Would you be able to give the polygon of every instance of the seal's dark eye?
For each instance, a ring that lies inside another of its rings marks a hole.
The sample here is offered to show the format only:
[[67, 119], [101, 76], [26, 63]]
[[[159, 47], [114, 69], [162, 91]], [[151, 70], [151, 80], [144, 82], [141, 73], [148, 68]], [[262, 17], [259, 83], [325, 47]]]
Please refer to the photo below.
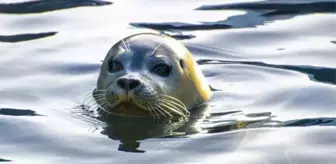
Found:
[[171, 67], [169, 65], [161, 63], [162, 64], [158, 64], [154, 66], [151, 70], [152, 72], [160, 76], [165, 77], [169, 76], [169, 75], [171, 71]]
[[183, 59], [180, 59], [179, 63], [180, 63], [181, 68], [184, 69], [184, 64], [185, 66]]
[[122, 70], [123, 68], [123, 66], [120, 62], [116, 61], [111, 61], [109, 62], [108, 71], [112, 73], [112, 72], [116, 72]]

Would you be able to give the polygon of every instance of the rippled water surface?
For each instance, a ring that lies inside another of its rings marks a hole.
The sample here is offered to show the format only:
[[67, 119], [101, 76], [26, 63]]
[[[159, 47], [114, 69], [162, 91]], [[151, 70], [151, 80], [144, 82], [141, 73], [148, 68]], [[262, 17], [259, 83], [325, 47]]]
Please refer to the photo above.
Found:
[[[0, 163], [38, 164], [43, 163], [98, 163], [217, 163], [258, 164], [313, 164], [317, 163], [332, 164], [336, 161], [336, 18], [336, 0], [272, 0], [264, 1], [204, 0], [166, 1], [144, 0], [116, 0], [112, 2], [96, 0], [44, 0], [38, 1], [16, 0], [0, 0], [0, 156]], [[118, 40], [131, 34], [149, 31], [159, 31], [180, 40], [193, 54], [214, 91], [214, 95], [205, 108], [211, 113], [206, 117], [191, 117], [187, 123], [182, 120], [165, 121], [138, 119], [112, 118], [108, 121], [93, 118], [81, 108], [86, 95], [94, 90], [101, 63], [110, 47]]]

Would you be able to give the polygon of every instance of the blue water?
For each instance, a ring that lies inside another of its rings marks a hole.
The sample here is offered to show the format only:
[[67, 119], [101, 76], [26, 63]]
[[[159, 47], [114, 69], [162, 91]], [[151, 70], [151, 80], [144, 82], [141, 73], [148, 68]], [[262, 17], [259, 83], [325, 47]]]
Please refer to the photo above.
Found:
[[[0, 0], [0, 159], [0, 163], [22, 164], [67, 163], [93, 164], [112, 163], [183, 163], [290, 164], [333, 164], [336, 160], [336, 17], [336, 0], [273, 0], [263, 1], [207, 0], [165, 1], [143, 0], [115, 0], [111, 2], [96, 0], [46, 0], [38, 1], [16, 0]], [[161, 32], [180, 40], [193, 54], [214, 91], [214, 95], [206, 108], [209, 113], [207, 117], [193, 117], [187, 122], [180, 120], [165, 122], [117, 118], [96, 118], [82, 109], [85, 98], [95, 87], [101, 63], [110, 47], [120, 39], [131, 34], [148, 31]]]

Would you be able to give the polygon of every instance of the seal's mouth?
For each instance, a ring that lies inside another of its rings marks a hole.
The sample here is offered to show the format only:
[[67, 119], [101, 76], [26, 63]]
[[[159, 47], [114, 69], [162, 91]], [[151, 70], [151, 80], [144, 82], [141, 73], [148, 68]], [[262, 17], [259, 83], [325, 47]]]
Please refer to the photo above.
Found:
[[133, 103], [129, 101], [125, 102], [123, 102], [115, 106], [109, 110], [109, 112], [122, 115], [131, 116], [150, 116], [150, 113], [147, 111], [141, 108]]
[[151, 93], [155, 91], [149, 91], [147, 92], [143, 91], [138, 95], [136, 97], [132, 97], [132, 99], [126, 99], [115, 92], [106, 92], [106, 90], [94, 90], [93, 94], [94, 102], [98, 104], [98, 107], [102, 109], [107, 113], [116, 115], [129, 116], [140, 116], [149, 117], [147, 116], [158, 118], [163, 117], [167, 118], [180, 117], [188, 117], [190, 113], [186, 107], [183, 102], [176, 98], [169, 95], [161, 94], [159, 95]]

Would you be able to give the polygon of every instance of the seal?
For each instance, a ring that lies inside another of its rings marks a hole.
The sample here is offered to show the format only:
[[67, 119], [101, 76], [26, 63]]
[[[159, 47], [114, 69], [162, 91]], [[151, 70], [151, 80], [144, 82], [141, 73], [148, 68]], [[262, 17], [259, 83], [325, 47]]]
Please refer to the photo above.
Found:
[[158, 117], [162, 116], [167, 117], [180, 116], [187, 117], [192, 109], [205, 102], [211, 97], [212, 93], [209, 85], [195, 60], [187, 48], [178, 41], [166, 35], [151, 33], [141, 33], [126, 37], [115, 44], [108, 52], [102, 64], [96, 87], [92, 95], [101, 110], [107, 113], [126, 116], [149, 116]]

